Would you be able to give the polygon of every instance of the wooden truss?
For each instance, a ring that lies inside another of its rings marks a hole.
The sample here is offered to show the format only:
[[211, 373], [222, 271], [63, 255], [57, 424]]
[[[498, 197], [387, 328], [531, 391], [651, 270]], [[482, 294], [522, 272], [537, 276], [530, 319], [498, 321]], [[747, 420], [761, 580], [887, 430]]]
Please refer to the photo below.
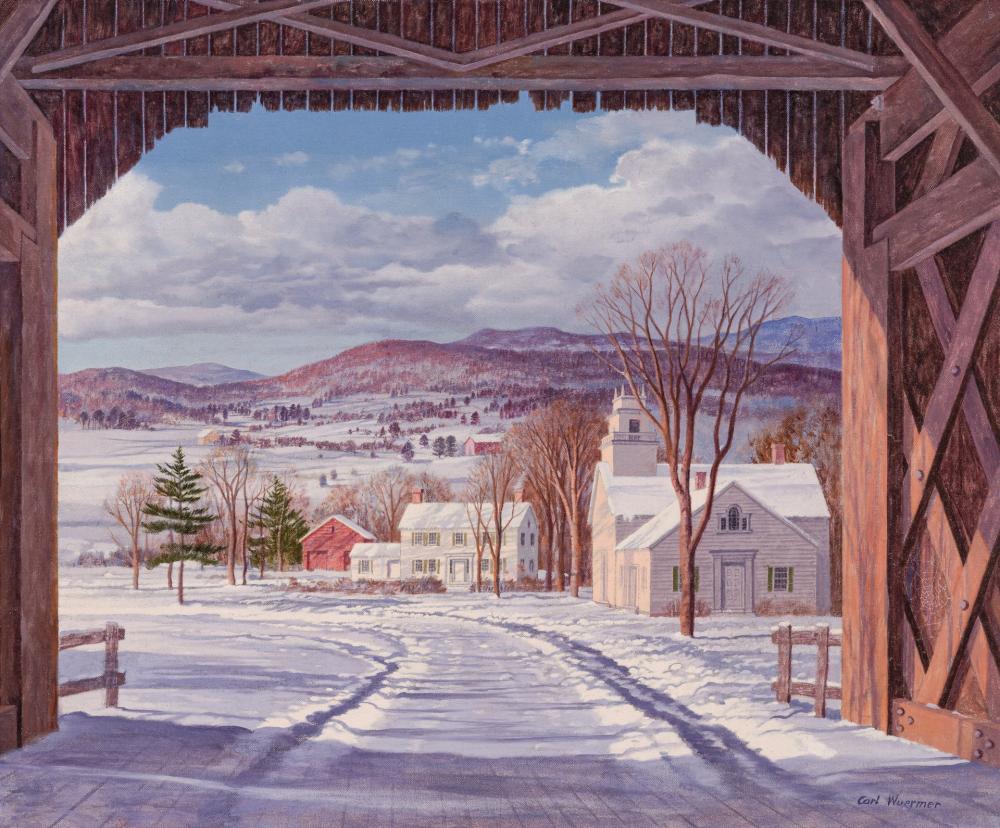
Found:
[[[996, 417], [996, 403], [985, 399], [977, 362], [986, 344], [1000, 340], [997, 311], [1000, 270], [1000, 126], [976, 94], [996, 68], [981, 65], [982, 49], [996, 49], [1000, 35], [969, 24], [989, 11], [984, 2], [938, 44], [924, 31], [910, 8], [900, 0], [865, 0], [913, 67], [876, 109], [852, 126], [845, 149], [845, 230], [844, 337], [845, 520], [844, 715], [958, 754], [1000, 766], [1000, 752], [992, 747], [1000, 731], [1000, 591], [996, 575], [1000, 533], [1000, 442], [990, 416]], [[955, 515], [964, 482], [978, 466], [983, 476], [973, 525], [967, 531]], [[915, 392], [910, 375], [927, 369], [931, 353], [940, 354], [932, 380]], [[953, 172], [965, 139], [978, 151], [976, 160]], [[897, 165], [918, 147], [914, 135], [931, 136], [917, 164]], [[916, 330], [908, 320], [926, 309], [931, 325]], [[909, 116], [915, 107], [935, 122], [935, 132]], [[905, 190], [913, 190], [908, 204], [897, 203]]]
[[[183, 89], [339, 89], [363, 84], [366, 89], [461, 89], [465, 88], [581, 90], [630, 89], [745, 89], [881, 91], [896, 82], [908, 66], [905, 60], [871, 54], [776, 28], [694, 8], [707, 3], [688, 0], [619, 0], [619, 9], [477, 48], [460, 49], [456, 18], [449, 48], [309, 13], [331, 5], [330, 0], [204, 0], [202, 4], [218, 13], [111, 36], [23, 59], [17, 67], [17, 78], [28, 89], [89, 89], [143, 91]], [[547, 50], [654, 18], [695, 27], [789, 53], [783, 57], [722, 54], [721, 44], [714, 54], [648, 57], [599, 56], [579, 57], [548, 55]], [[369, 50], [373, 54], [347, 58], [240, 55], [173, 58], [135, 57], [146, 50], [265, 20]]]

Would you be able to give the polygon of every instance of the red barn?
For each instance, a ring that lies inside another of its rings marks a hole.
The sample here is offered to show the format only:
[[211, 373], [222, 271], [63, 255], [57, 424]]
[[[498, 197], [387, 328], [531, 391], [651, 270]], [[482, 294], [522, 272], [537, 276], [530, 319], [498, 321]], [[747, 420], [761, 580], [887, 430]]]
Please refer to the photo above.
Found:
[[350, 570], [350, 552], [355, 543], [359, 543], [376, 541], [375, 536], [369, 531], [343, 515], [335, 515], [326, 519], [308, 533], [302, 540], [303, 556], [303, 565], [306, 570], [325, 569], [345, 572]]
[[497, 454], [501, 453], [503, 448], [502, 443], [504, 434], [477, 434], [468, 437], [464, 444], [464, 454], [467, 456], [474, 456], [490, 454]]

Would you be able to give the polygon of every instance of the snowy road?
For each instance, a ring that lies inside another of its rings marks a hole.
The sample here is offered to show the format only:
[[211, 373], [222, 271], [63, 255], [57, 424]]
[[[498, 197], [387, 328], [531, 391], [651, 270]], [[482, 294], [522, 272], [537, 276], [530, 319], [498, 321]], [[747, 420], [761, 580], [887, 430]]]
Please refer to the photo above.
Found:
[[[236, 592], [194, 576], [188, 606], [178, 610], [163, 589], [134, 594], [120, 588], [127, 575], [71, 572], [63, 574], [63, 627], [87, 628], [112, 617], [127, 628], [121, 656], [128, 676], [119, 711], [102, 711], [98, 693], [65, 699], [61, 732], [0, 761], [0, 825], [326, 826], [331, 825], [701, 825], [935, 825], [994, 826], [1000, 824], [1000, 774], [837, 721], [816, 721], [803, 707], [776, 706], [766, 688], [773, 656], [763, 624], [708, 622], [698, 643], [678, 639], [665, 619], [641, 619], [565, 598], [520, 596], [497, 602], [484, 596], [456, 595], [393, 599], [287, 593], [259, 586]], [[62, 662], [66, 678], [92, 673], [97, 653], [80, 650]], [[941, 803], [924, 811], [889, 803], [890, 796]], [[858, 804], [865, 797], [879, 797], [878, 804]]]

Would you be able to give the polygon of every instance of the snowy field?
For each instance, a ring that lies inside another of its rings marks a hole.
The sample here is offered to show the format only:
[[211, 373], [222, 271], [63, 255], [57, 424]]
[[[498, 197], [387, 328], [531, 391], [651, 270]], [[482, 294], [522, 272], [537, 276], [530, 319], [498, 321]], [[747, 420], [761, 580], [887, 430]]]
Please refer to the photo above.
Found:
[[[156, 464], [165, 462], [177, 446], [182, 446], [192, 466], [208, 456], [213, 447], [198, 445], [198, 433], [206, 428], [205, 424], [187, 423], [156, 425], [152, 431], [85, 430], [75, 422], [61, 419], [59, 439], [59, 544], [61, 563], [73, 563], [84, 553], [108, 554], [116, 548], [112, 539], [113, 521], [104, 513], [103, 502], [112, 495], [119, 478], [128, 472], [155, 473]], [[320, 487], [320, 474], [331, 478], [331, 485], [360, 483], [378, 471], [403, 462], [398, 452], [379, 451], [374, 459], [362, 450], [356, 453], [323, 451], [308, 446], [255, 449], [254, 456], [261, 470], [287, 476], [307, 496], [311, 508], [319, 506], [330, 489]], [[253, 434], [265, 437], [304, 437], [310, 440], [337, 442], [370, 440], [379, 427], [376, 421], [378, 413], [394, 402], [405, 403], [406, 397], [384, 398], [359, 397], [336, 400], [316, 413], [339, 411], [370, 415], [365, 419], [336, 422], [307, 421], [301, 426], [294, 424]], [[416, 450], [413, 462], [404, 465], [414, 475], [426, 470], [449, 481], [455, 492], [460, 492], [476, 459], [471, 457], [434, 457], [430, 448], [421, 448], [418, 434], [408, 437]], [[430, 443], [438, 436], [454, 435], [460, 445], [472, 433], [500, 427], [496, 415], [484, 415], [480, 426], [462, 426], [456, 421], [433, 420], [424, 422]], [[246, 433], [253, 420], [231, 417], [225, 427], [214, 427], [226, 435], [236, 428]], [[423, 394], [419, 398], [434, 401], [445, 395]], [[475, 410], [473, 406], [458, 406], [458, 411]], [[284, 400], [308, 405], [310, 400]]]
[[[178, 607], [160, 572], [144, 573], [141, 591], [130, 590], [128, 570], [73, 567], [60, 570], [62, 631], [92, 629], [112, 619], [125, 627], [120, 666], [128, 676], [117, 709], [105, 710], [101, 691], [61, 699], [60, 732], [0, 759], [0, 826], [155, 825], [182, 828], [320, 826], [499, 826], [702, 826], [706, 828], [745, 826], [996, 826], [1000, 800], [998, 772], [831, 718], [817, 721], [805, 700], [777, 704], [770, 689], [776, 662], [769, 620], [744, 616], [700, 619], [698, 639], [682, 639], [675, 619], [650, 619], [553, 594], [445, 595], [387, 597], [288, 592], [279, 579], [226, 588], [219, 570], [192, 568], [186, 579], [187, 604]], [[101, 672], [100, 647], [64, 651], [60, 663], [63, 681]], [[794, 672], [808, 678], [812, 668], [803, 649]], [[925, 809], [899, 803], [930, 802]]]

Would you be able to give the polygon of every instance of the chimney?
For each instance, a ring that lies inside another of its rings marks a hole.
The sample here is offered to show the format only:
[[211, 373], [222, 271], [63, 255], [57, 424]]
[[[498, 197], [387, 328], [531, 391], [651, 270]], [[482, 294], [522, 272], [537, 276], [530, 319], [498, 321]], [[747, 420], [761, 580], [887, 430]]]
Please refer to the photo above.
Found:
[[785, 443], [772, 443], [771, 447], [772, 459], [772, 464], [777, 465], [781, 465], [785, 463]]
[[424, 488], [415, 488], [411, 490], [411, 503], [418, 504], [423, 503], [424, 497]]
[[707, 472], [703, 471], [695, 471], [695, 490], [699, 491], [705, 489], [707, 485]]

